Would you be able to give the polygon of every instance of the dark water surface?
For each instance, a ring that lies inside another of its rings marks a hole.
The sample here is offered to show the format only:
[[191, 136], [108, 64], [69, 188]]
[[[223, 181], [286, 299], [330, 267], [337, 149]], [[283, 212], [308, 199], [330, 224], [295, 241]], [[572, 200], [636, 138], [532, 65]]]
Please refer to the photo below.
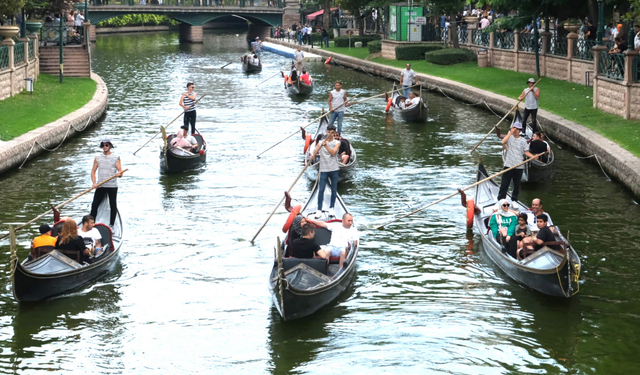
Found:
[[[119, 205], [125, 224], [126, 239], [118, 269], [82, 290], [41, 304], [18, 306], [11, 294], [8, 243], [0, 245], [0, 373], [78, 373], [131, 374], [135, 373], [186, 374], [198, 373], [287, 374], [381, 373], [434, 374], [632, 374], [640, 372], [638, 245], [640, 208], [629, 193], [617, 183], [607, 181], [597, 166], [556, 147], [556, 175], [551, 183], [525, 186], [522, 201], [539, 197], [582, 257], [581, 292], [570, 301], [550, 299], [516, 285], [492, 264], [481, 249], [479, 233], [467, 233], [460, 199], [454, 198], [381, 231], [363, 230], [357, 276], [351, 288], [335, 305], [301, 321], [283, 322], [273, 306], [267, 286], [276, 241], [287, 214], [281, 207], [253, 245], [249, 241], [301, 170], [303, 141], [296, 135], [258, 159], [254, 155], [318, 116], [334, 80], [342, 80], [349, 96], [369, 97], [390, 88], [390, 82], [341, 68], [314, 64], [309, 68], [316, 81], [315, 93], [306, 101], [291, 100], [281, 88], [281, 78], [274, 78], [255, 89], [255, 85], [281, 69], [287, 59], [267, 53], [261, 75], [244, 76], [238, 63], [220, 71], [223, 64], [237, 60], [246, 47], [245, 34], [206, 34], [204, 45], [179, 45], [176, 33], [98, 37], [93, 68], [108, 83], [110, 103], [105, 120], [92, 130], [0, 179], [2, 229], [28, 220], [90, 186], [90, 170], [101, 137], [110, 137], [129, 172], [120, 180]], [[361, 228], [422, 206], [473, 182], [478, 156], [467, 153], [498, 119], [488, 111], [429, 93], [430, 123], [413, 126], [383, 114], [382, 98], [349, 108], [344, 129], [358, 153], [359, 164], [352, 180], [340, 184], [339, 191]], [[197, 94], [208, 94], [198, 106], [198, 126], [211, 146], [206, 167], [170, 177], [159, 172], [158, 139], [133, 157], [135, 150], [179, 113], [178, 100], [186, 81], [195, 81]], [[492, 137], [479, 150], [491, 172], [500, 167], [498, 140]], [[74, 218], [89, 211], [90, 194], [68, 205], [63, 213]], [[296, 201], [303, 204], [312, 185], [302, 178], [291, 193]], [[21, 259], [37, 230], [35, 225], [19, 234]]]

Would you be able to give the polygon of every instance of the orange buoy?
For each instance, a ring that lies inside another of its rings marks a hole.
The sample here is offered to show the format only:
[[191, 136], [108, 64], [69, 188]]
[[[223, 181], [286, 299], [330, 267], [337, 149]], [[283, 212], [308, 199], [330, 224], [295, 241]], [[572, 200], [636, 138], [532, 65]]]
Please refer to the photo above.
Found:
[[300, 213], [302, 206], [300, 205], [296, 205], [292, 210], [285, 224], [282, 229], [284, 233], [287, 233], [291, 226], [295, 217]]
[[392, 103], [393, 99], [391, 98], [389, 98], [385, 111], [385, 112], [389, 112], [389, 110], [392, 105]]
[[475, 204], [474, 199], [469, 199], [467, 202], [467, 210], [466, 214], [467, 220], [467, 228], [472, 228], [473, 226], [473, 222], [475, 211]]
[[329, 64], [331, 62], [332, 58], [331, 56], [327, 58], [325, 62], [325, 64]]
[[305, 140], [304, 153], [306, 154], [309, 147], [311, 143], [312, 138], [311, 134], [306, 134]]

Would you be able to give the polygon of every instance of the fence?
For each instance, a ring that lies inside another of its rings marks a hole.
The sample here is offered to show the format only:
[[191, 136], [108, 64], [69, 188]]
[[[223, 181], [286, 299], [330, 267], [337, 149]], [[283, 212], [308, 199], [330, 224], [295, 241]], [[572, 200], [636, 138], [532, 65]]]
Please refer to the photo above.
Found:
[[490, 39], [490, 35], [489, 33], [485, 33], [480, 30], [472, 30], [472, 40], [473, 44], [481, 46], [488, 47], [489, 45]]
[[39, 73], [38, 38], [36, 34], [29, 34], [28, 39], [16, 38], [12, 40], [3, 40], [4, 44], [0, 46], [0, 100], [19, 94], [26, 86], [24, 78], [37, 79]]
[[34, 40], [32, 39], [30, 39], [28, 43], [28, 51], [29, 61], [31, 61], [35, 59], [36, 58], [35, 53], [34, 44]]
[[440, 42], [444, 41], [442, 39], [443, 33], [446, 39], [446, 30], [441, 28], [440, 26], [432, 23], [427, 24], [422, 26], [422, 41]]
[[9, 48], [6, 46], [0, 46], [0, 70], [8, 69], [9, 67]]
[[502, 33], [497, 31], [494, 35], [494, 41], [495, 47], [502, 49], [514, 49], [515, 45], [515, 38], [513, 33], [509, 32]]
[[15, 44], [14, 49], [14, 65], [17, 66], [25, 62], [25, 46], [23, 42], [19, 42]]
[[542, 41], [539, 36], [537, 40], [535, 37], [535, 34], [523, 33], [518, 36], [519, 37], [518, 50], [528, 52], [535, 52], [537, 48], [538, 52], [542, 52], [541, 48], [542, 46]]
[[215, 6], [264, 7], [274, 7], [283, 8], [285, 4], [285, 0], [90, 0], [90, 4], [93, 6], [119, 5], [124, 6], [193, 6], [197, 7], [204, 6], [210, 7]]
[[468, 29], [466, 28], [458, 28], [458, 40], [460, 44], [467, 44], [468, 40]]
[[633, 82], [640, 82], [640, 57], [635, 57], [633, 61], [632, 68], [633, 75], [632, 78]]
[[560, 38], [556, 36], [552, 36], [549, 40], [547, 48], [547, 52], [553, 55], [560, 56], [568, 56], [568, 42], [567, 38]]
[[592, 61], [594, 58], [593, 54], [592, 49], [596, 44], [596, 40], [591, 40], [577, 39], [574, 44], [574, 49], [573, 54], [575, 58], [579, 59]]
[[620, 81], [624, 79], [625, 63], [625, 59], [623, 54], [619, 53], [610, 54], [607, 52], [601, 52], [600, 55], [599, 68], [598, 66], [599, 75], [612, 79]]

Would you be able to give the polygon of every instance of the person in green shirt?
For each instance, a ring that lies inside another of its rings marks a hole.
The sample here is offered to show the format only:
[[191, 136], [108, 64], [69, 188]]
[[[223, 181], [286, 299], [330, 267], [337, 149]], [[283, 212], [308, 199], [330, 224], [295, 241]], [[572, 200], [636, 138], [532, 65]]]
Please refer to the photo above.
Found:
[[518, 219], [514, 213], [509, 210], [510, 206], [509, 200], [504, 199], [500, 199], [496, 207], [497, 211], [491, 217], [489, 223], [490, 228], [497, 242], [505, 249], [508, 254], [514, 258], [517, 256], [517, 239], [515, 235]]

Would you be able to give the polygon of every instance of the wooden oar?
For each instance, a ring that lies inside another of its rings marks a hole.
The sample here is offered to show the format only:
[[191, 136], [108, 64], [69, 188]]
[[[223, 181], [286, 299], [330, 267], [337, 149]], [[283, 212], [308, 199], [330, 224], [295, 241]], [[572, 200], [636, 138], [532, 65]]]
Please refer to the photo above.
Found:
[[[348, 103], [348, 106], [353, 106], [351, 105], [359, 104], [378, 97], [396, 92], [401, 91], [401, 89], [397, 89], [389, 92], [385, 92], [362, 100]], [[345, 102], [339, 106], [315, 119], [306, 125], [300, 128], [305, 129], [309, 126], [315, 123], [324, 117], [328, 116], [332, 112], [341, 107], [345, 105]], [[258, 159], [260, 156], [276, 146], [295, 135], [301, 130], [299, 129], [293, 133], [288, 136], [257, 155]], [[414, 85], [414, 87], [419, 85]]]
[[[251, 241], [252, 245], [253, 244], [255, 239], [266, 225], [271, 218], [274, 214], [277, 209], [282, 203], [287, 195], [284, 195], [283, 197], [274, 208], [273, 210], [267, 219], [254, 236]], [[291, 186], [287, 192], [288, 194], [292, 190], [295, 185], [302, 175], [306, 170], [310, 164], [310, 161], [305, 164], [305, 165], [303, 169], [294, 181]]]
[[[473, 153], [488, 137], [506, 118], [514, 109], [518, 107], [518, 106], [526, 96], [521, 99], [519, 99], [517, 103], [503, 116], [500, 120], [484, 137], [481, 141], [474, 146], [470, 152], [471, 153]], [[542, 78], [541, 78], [532, 86], [531, 90], [536, 87], [536, 85], [540, 82]], [[523, 128], [525, 128], [527, 124], [523, 124]]]
[[[536, 155], [512, 167], [503, 170], [493, 175], [475, 183], [464, 188], [459, 191], [464, 191], [490, 180], [494, 178], [518, 167], [538, 157], [547, 153], [546, 151]], [[423, 207], [404, 215], [383, 224], [374, 228], [375, 229], [380, 229], [394, 222], [402, 219], [412, 215], [423, 210], [443, 201], [452, 197], [460, 193], [457, 191]]]
[[[61, 208], [67, 204], [84, 195], [94, 189], [92, 186], [91, 188], [87, 189], [81, 193], [74, 197], [60, 204], [53, 209], [51, 209], [44, 213], [31, 220], [26, 223], [15, 228], [16, 231], [27, 226], [28, 225], [40, 219], [46, 215], [52, 213], [54, 209], [57, 210]], [[120, 172], [113, 176], [99, 183], [96, 187], [97, 188], [109, 181], [119, 176]], [[10, 235], [8, 233], [0, 237], [0, 240], [5, 238]], [[124, 169], [121, 173], [128, 171], [128, 169]]]
[[219, 68], [222, 69], [229, 65], [233, 63], [234, 62], [230, 62], [226, 64]]
[[274, 77], [278, 74], [283, 74], [281, 73], [283, 72], [279, 71], [277, 72], [271, 76], [257, 84], [256, 85], [255, 87], [257, 87], [263, 83]]
[[[133, 153], [134, 156], [138, 152], [154, 139], [156, 137], [162, 132], [160, 130], [159, 132], [153, 135], [149, 140]], [[183, 111], [183, 112], [171, 121], [170, 123], [163, 127], [165, 129], [169, 126], [179, 118], [184, 115], [185, 111]], [[205, 94], [195, 101], [193, 105], [197, 104], [200, 100], [206, 96], [206, 94]]]

